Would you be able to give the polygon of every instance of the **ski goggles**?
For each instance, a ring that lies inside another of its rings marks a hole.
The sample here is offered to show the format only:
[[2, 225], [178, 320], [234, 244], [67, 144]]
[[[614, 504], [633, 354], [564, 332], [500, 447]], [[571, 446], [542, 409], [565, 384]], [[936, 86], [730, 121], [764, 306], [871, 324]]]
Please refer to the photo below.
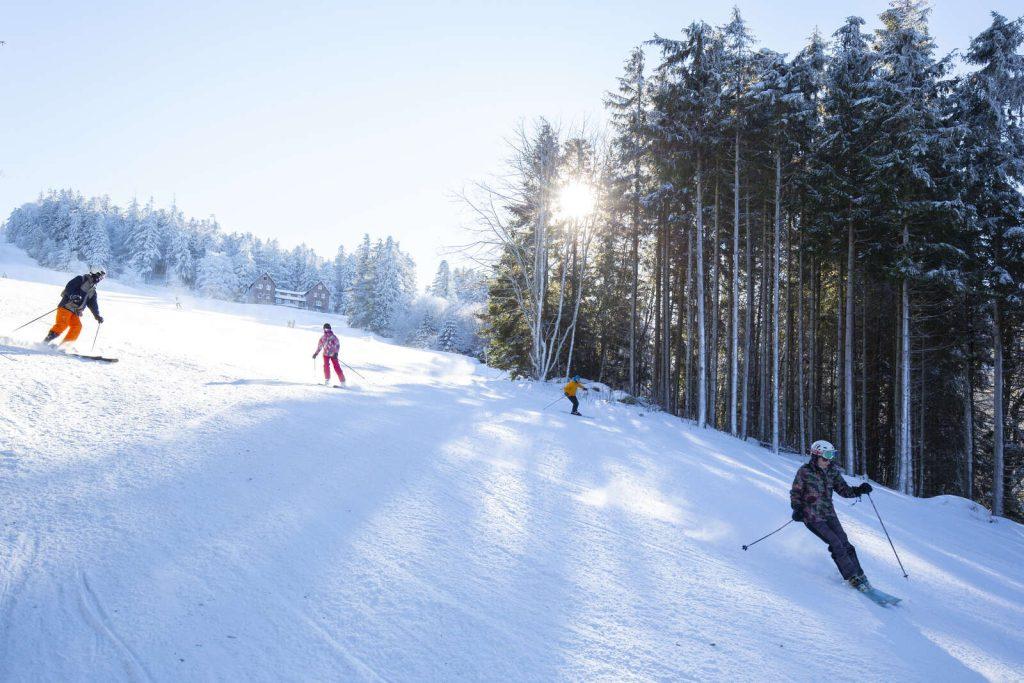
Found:
[[817, 454], [819, 458], [820, 457], [830, 461], [834, 460], [838, 455], [838, 450], [833, 449], [831, 450], [825, 450], [821, 451]]

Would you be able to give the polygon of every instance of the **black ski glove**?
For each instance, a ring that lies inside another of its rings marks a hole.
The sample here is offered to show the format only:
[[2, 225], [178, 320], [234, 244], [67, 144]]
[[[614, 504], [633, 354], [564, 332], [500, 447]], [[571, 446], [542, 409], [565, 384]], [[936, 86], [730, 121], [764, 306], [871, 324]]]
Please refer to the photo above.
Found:
[[316, 353], [314, 353], [312, 357], [314, 359], [316, 359], [318, 354]]
[[803, 513], [802, 509], [794, 509], [792, 515], [792, 520], [799, 522], [803, 521]]
[[873, 491], [873, 487], [869, 483], [865, 482], [855, 488], [854, 491], [857, 495], [869, 494]]
[[102, 316], [96, 315], [98, 316], [95, 316], [97, 322], [101, 324], [104, 322], [104, 318]]

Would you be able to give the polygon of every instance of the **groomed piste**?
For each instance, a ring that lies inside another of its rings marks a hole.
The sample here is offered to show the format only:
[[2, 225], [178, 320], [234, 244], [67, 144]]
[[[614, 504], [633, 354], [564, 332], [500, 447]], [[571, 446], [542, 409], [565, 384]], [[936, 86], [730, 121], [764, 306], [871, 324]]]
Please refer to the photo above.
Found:
[[[898, 608], [880, 608], [843, 584], [822, 543], [797, 524], [744, 553], [740, 546], [789, 519], [788, 487], [802, 458], [782, 456], [667, 415], [589, 397], [580, 408], [594, 420], [572, 418], [566, 400], [542, 411], [561, 387], [514, 381], [466, 357], [404, 348], [347, 327], [343, 318], [275, 307], [182, 298], [177, 311], [171, 291], [102, 283], [103, 328], [95, 350], [121, 361], [104, 365], [62, 355], [40, 345], [47, 323], [9, 331], [49, 308], [70, 275], [36, 268], [18, 249], [0, 247], [0, 374], [0, 680], [861, 680], [1023, 680], [1024, 669], [1024, 529], [958, 497], [912, 499], [876, 486], [873, 495], [911, 577], [904, 580], [870, 505], [837, 498], [839, 514], [873, 584], [904, 599]], [[324, 321], [341, 337], [341, 358], [365, 377], [348, 376], [352, 391], [327, 390], [310, 359]], [[88, 353], [95, 325], [88, 318], [78, 347]]]

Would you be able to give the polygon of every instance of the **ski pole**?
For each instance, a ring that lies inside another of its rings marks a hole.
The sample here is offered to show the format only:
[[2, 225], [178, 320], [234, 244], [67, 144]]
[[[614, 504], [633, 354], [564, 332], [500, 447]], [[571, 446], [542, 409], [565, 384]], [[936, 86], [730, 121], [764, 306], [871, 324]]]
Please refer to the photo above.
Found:
[[888, 540], [905, 578], [910, 578], [902, 564], [897, 552], [877, 509], [869, 492], [867, 495], [871, 503]]
[[368, 382], [370, 381], [364, 376], [349, 365], [346, 363], [339, 360], [339, 362], [347, 368], [349, 369], [355, 374]]
[[545, 406], [541, 411], [546, 410], [560, 400], [563, 397], [559, 397], [554, 400]]
[[793, 522], [792, 518], [783, 525], [774, 531], [748, 544], [742, 545], [742, 549], [745, 551], [750, 547], [771, 536], [777, 533]]
[[57, 307], [49, 311], [26, 323], [12, 330], [12, 333], [17, 331], [51, 314], [57, 310]]
[[97, 328], [92, 345], [91, 350], [90, 348], [90, 353], [94, 353], [95, 347], [101, 327], [101, 324], [97, 324]]

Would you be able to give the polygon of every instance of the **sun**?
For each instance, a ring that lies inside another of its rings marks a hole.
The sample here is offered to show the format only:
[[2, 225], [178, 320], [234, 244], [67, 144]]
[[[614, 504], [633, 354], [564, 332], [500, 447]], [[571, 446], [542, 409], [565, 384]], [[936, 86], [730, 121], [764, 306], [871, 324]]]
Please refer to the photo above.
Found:
[[558, 212], [561, 216], [572, 219], [581, 219], [593, 212], [596, 202], [594, 190], [590, 185], [579, 181], [574, 181], [563, 186], [558, 197]]

